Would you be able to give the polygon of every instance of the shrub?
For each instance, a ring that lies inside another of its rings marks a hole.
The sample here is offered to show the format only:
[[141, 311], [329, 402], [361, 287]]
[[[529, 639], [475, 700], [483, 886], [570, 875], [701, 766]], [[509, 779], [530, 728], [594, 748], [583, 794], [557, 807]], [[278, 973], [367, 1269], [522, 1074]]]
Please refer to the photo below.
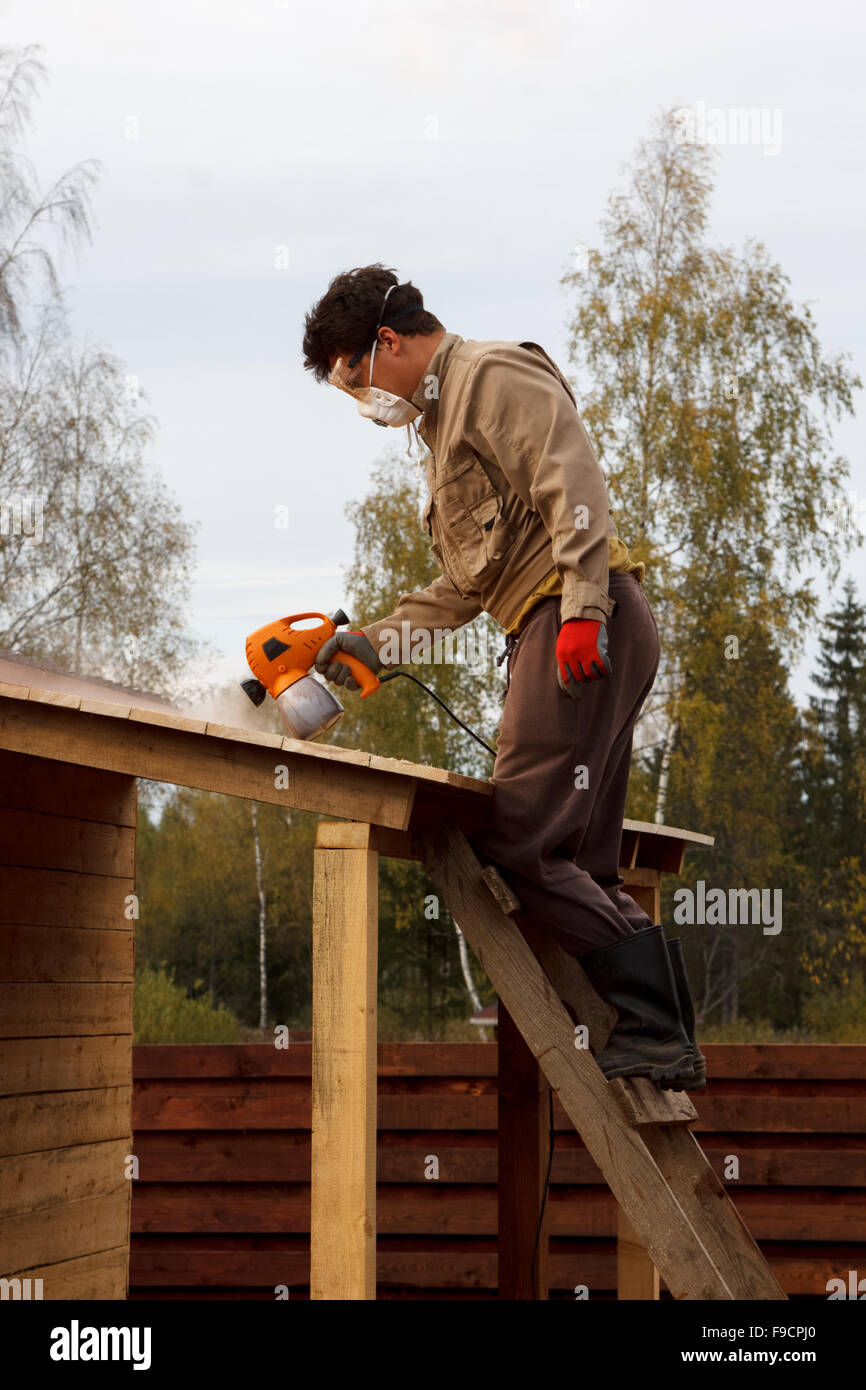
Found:
[[210, 993], [194, 998], [189, 997], [186, 990], [161, 965], [158, 971], [146, 966], [136, 972], [134, 998], [134, 1041], [139, 1044], [152, 1043], [235, 1043], [240, 1040], [241, 1024], [238, 1018], [224, 1005], [215, 1005]]

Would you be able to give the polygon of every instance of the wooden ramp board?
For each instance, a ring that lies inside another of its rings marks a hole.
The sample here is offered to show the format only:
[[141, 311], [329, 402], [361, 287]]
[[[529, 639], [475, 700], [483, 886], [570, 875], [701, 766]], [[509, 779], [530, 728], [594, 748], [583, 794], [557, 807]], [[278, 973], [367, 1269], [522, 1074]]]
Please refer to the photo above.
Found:
[[[668, 1095], [648, 1082], [656, 1097], [646, 1100], [646, 1117], [637, 1113], [641, 1091], [632, 1083], [606, 1081], [592, 1054], [605, 1042], [608, 1017], [577, 962], [554, 943], [535, 939], [532, 944], [510, 916], [507, 885], [494, 899], [490, 881], [461, 831], [443, 826], [417, 836], [417, 848], [424, 865], [620, 1205], [621, 1211], [675, 1299], [735, 1300], [740, 1299], [786, 1300], [784, 1293], [687, 1125], [696, 1112], [685, 1092]], [[588, 1026], [591, 1050], [574, 1047], [574, 1027], [563, 999]]]

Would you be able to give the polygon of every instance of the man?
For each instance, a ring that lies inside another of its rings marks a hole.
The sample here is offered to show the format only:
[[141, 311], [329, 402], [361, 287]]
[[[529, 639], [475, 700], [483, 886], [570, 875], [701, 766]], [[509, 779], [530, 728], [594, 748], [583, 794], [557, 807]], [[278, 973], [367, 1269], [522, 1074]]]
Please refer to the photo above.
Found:
[[416, 425], [429, 451], [425, 523], [441, 575], [423, 591], [402, 594], [393, 613], [356, 633], [338, 632], [320, 651], [316, 667], [328, 680], [358, 689], [339, 653], [354, 654], [374, 672], [394, 665], [392, 637], [405, 631], [426, 649], [437, 630], [458, 628], [486, 610], [507, 632], [507, 690], [494, 769], [491, 823], [469, 837], [479, 858], [497, 864], [520, 899], [522, 914], [542, 923], [578, 958], [597, 991], [617, 1009], [617, 1023], [597, 1061], [607, 1077], [645, 1075], [666, 1087], [699, 1089], [706, 1071], [693, 1035], [694, 1021], [680, 942], [665, 942], [664, 933], [623, 890], [619, 856], [635, 720], [653, 683], [659, 660], [658, 629], [642, 588], [645, 566], [632, 560], [610, 516], [604, 480], [565, 377], [536, 343], [463, 340], [424, 308], [419, 290], [377, 264], [338, 275], [305, 319], [305, 368], [356, 398], [359, 413], [383, 426]]

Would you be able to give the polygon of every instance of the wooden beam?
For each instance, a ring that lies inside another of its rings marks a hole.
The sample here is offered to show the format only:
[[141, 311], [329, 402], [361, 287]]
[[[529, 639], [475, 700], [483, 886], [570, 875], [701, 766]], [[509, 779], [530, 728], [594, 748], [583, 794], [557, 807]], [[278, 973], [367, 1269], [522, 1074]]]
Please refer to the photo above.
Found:
[[618, 1208], [617, 1243], [617, 1300], [658, 1300], [660, 1288], [659, 1273], [622, 1210]]
[[[445, 827], [420, 838], [425, 866], [583, 1140], [587, 1148], [674, 1298], [733, 1300], [743, 1298], [785, 1299], [783, 1292], [752, 1241], [753, 1259], [742, 1266], [743, 1244], [723, 1268], [704, 1242], [718, 1243], [699, 1196], [710, 1164], [691, 1163], [677, 1190], [643, 1136], [648, 1133], [663, 1144], [667, 1133], [690, 1135], [683, 1125], [634, 1127], [616, 1097], [615, 1084], [606, 1082], [590, 1050], [576, 1047], [572, 1020], [515, 922], [498, 908], [481, 876], [481, 867], [462, 833]], [[694, 1201], [687, 1212], [677, 1193], [691, 1193]]]
[[550, 1088], [507, 1009], [500, 1000], [498, 1014], [498, 1176], [497, 1181], [498, 1225], [499, 1299], [512, 1300], [548, 1299], [548, 1250], [549, 1200], [539, 1234], [539, 1219], [550, 1152]]
[[0, 702], [0, 745], [9, 750], [86, 766], [337, 816], [344, 816], [405, 830], [409, 824], [416, 783], [411, 775], [374, 769], [362, 762], [325, 758], [309, 753], [295, 740], [279, 739], [279, 746], [264, 743], [265, 735], [249, 741], [200, 731], [155, 723], [162, 717], [145, 711], [141, 718], [132, 718], [128, 709], [101, 706], [99, 713], [38, 701], [5, 699]]
[[377, 1005], [377, 853], [369, 846], [369, 827], [348, 824], [341, 838], [341, 826], [321, 826], [314, 856], [313, 923], [313, 996], [310, 1299], [368, 1300], [375, 1299], [376, 1233]]

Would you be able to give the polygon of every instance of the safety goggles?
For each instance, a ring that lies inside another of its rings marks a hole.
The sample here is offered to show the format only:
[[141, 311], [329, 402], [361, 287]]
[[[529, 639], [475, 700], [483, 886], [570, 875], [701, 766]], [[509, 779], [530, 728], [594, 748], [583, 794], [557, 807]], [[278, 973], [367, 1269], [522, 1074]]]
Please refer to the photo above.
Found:
[[335, 363], [327, 379], [329, 384], [335, 386], [351, 395], [357, 399], [366, 399], [369, 393], [370, 386], [363, 383], [361, 371], [357, 367], [349, 368], [344, 358], [340, 356]]

